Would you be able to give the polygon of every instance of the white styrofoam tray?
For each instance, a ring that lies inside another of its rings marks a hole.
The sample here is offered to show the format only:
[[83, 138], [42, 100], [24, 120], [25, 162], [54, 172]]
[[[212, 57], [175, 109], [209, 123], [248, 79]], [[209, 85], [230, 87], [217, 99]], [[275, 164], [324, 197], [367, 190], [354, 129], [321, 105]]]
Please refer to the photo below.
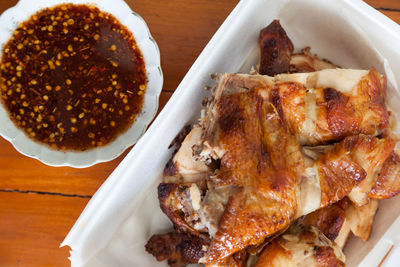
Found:
[[[168, 146], [179, 131], [186, 125], [194, 122], [200, 116], [201, 102], [205, 95], [204, 86], [213, 84], [209, 74], [220, 72], [247, 72], [257, 61], [258, 44], [257, 40], [259, 31], [274, 19], [278, 17], [298, 50], [308, 45], [320, 56], [329, 59], [343, 67], [354, 68], [369, 68], [373, 66], [389, 77], [389, 105], [400, 115], [400, 97], [396, 84], [400, 84], [400, 27], [392, 21], [360, 0], [242, 0], [233, 11], [211, 40], [189, 71], [163, 110], [146, 133], [93, 197], [62, 244], [72, 247], [71, 258], [72, 266], [166, 266], [165, 262], [157, 263], [153, 257], [145, 252], [144, 246], [150, 235], [170, 228], [171, 224], [159, 208], [156, 193], [156, 186], [160, 181], [163, 169], [171, 154]], [[400, 244], [399, 221], [400, 210], [396, 206], [400, 204], [399, 197], [381, 202], [370, 240], [365, 243], [357, 239], [351, 239], [345, 251], [347, 258], [347, 266], [377, 266], [389, 249], [394, 246], [390, 255], [385, 261], [386, 266], [394, 266]]]

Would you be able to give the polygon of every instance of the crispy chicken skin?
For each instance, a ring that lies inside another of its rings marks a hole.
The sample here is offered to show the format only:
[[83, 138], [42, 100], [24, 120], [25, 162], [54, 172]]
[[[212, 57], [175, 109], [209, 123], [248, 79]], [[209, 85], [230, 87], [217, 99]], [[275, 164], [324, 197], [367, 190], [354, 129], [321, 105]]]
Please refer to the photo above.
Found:
[[210, 264], [205, 264], [205, 267], [245, 267], [249, 256], [247, 252], [245, 251], [240, 251], [229, 257], [219, 262]]
[[203, 120], [206, 126], [205, 136], [211, 136], [216, 134], [214, 117], [218, 115], [214, 102], [218, 102], [221, 97], [228, 94], [253, 90], [258, 90], [265, 100], [272, 102], [289, 129], [298, 137], [302, 145], [319, 145], [341, 140], [347, 136], [360, 134], [377, 135], [389, 126], [389, 114], [385, 106], [386, 80], [374, 68], [369, 71], [338, 69], [328, 69], [310, 73], [292, 74], [283, 74], [272, 77], [260, 75], [234, 74], [222, 74], [217, 76], [217, 84], [213, 101], [209, 104], [210, 112]]
[[351, 153], [355, 153], [363, 147], [359, 144], [363, 142], [366, 136], [357, 136], [353, 137], [348, 137], [341, 142], [334, 146], [332, 150], [318, 158], [315, 164], [317, 166], [320, 183], [321, 193], [321, 200], [320, 207], [324, 207], [338, 201], [349, 194], [354, 187], [366, 177], [366, 173], [359, 163], [352, 158]]
[[318, 266], [331, 267], [344, 266], [344, 256], [340, 249], [319, 231], [316, 227], [304, 225], [294, 224], [285, 234], [274, 240], [265, 248], [255, 266], [256, 267], [286, 267], [309, 266]]
[[366, 172], [366, 178], [355, 187], [349, 195], [351, 201], [359, 206], [362, 206], [368, 203], [368, 195], [371, 190], [375, 184], [377, 179], [376, 173], [381, 169], [384, 163], [389, 156], [393, 150], [395, 145], [395, 141], [391, 137], [383, 138], [379, 139], [371, 136], [367, 136], [361, 140], [358, 140], [355, 144], [351, 143], [350, 146], [354, 145], [359, 147], [359, 149], [355, 150], [352, 156], [360, 165]]
[[346, 209], [349, 204], [347, 197], [341, 200], [324, 208], [320, 209], [305, 216], [303, 220], [305, 224], [314, 226], [318, 228], [326, 237], [332, 241], [336, 239], [345, 221], [346, 217]]
[[291, 41], [280, 24], [279, 20], [275, 20], [265, 28], [260, 31], [259, 40], [260, 51], [259, 70], [259, 74], [272, 76], [283, 73], [301, 73], [312, 72], [325, 69], [334, 69], [340, 67], [327, 60], [321, 59], [316, 55], [311, 54], [309, 47], [302, 49], [300, 53], [293, 53], [294, 47]]
[[165, 234], [157, 235], [153, 235], [147, 243], [145, 247], [147, 252], [151, 253], [159, 261], [168, 260], [168, 264], [173, 267], [182, 267], [192, 263], [198, 263], [199, 259], [204, 256], [208, 246], [209, 241], [194, 235], [187, 234], [187, 233], [172, 232]]
[[305, 172], [302, 177], [300, 195], [301, 199], [298, 212], [299, 217], [318, 209], [329, 205], [347, 196], [360, 207], [368, 202], [368, 193], [374, 182], [372, 178], [376, 171], [380, 169], [393, 148], [394, 140], [390, 138], [379, 138], [366, 135], [359, 135], [345, 138], [342, 142], [337, 143], [313, 161], [307, 160]]
[[[350, 235], [351, 231], [348, 221], [346, 217], [346, 211], [350, 204], [349, 198], [344, 198], [344, 199], [328, 206], [311, 213], [299, 219], [303, 221], [304, 224], [313, 226], [317, 228], [330, 240], [336, 244], [342, 251]], [[365, 221], [369, 219], [361, 218], [359, 223], [363, 224]]]
[[[368, 201], [368, 194], [375, 182], [374, 178], [376, 170], [379, 170], [393, 149], [395, 144], [394, 140], [390, 138], [382, 138], [380, 139], [375, 137], [362, 135], [345, 138], [342, 142], [335, 146], [334, 150], [328, 154], [334, 154], [351, 158], [357, 165], [349, 165], [341, 169], [338, 169], [336, 164], [331, 156], [327, 162], [326, 160], [323, 164], [327, 169], [325, 173], [329, 175], [329, 171], [334, 171], [337, 177], [340, 176], [343, 184], [346, 180], [346, 172], [359, 169], [364, 174], [359, 174], [365, 177], [357, 186], [353, 188], [349, 195], [349, 198], [360, 206], [365, 205]], [[323, 195], [321, 202], [324, 202], [324, 197]], [[332, 200], [331, 196], [326, 198]], [[327, 191], [331, 194], [332, 194], [332, 191]]]
[[389, 137], [379, 139], [379, 138], [366, 135], [359, 135], [348, 137], [328, 149], [313, 160], [307, 159], [305, 171], [302, 175], [302, 180], [300, 186], [300, 203], [297, 215], [299, 217], [329, 205], [347, 196], [353, 201], [352, 196], [359, 202], [355, 202], [358, 206], [362, 206], [368, 202], [368, 193], [371, 188], [373, 181], [370, 177], [374, 177], [375, 172], [380, 169], [393, 148], [394, 140]]
[[[297, 206], [298, 184], [299, 177], [296, 170], [303, 168], [299, 145], [290, 134], [272, 105], [266, 102], [254, 92], [232, 94], [224, 97], [218, 105], [218, 112], [222, 115], [218, 118], [219, 136], [219, 143], [225, 152], [221, 159], [220, 169], [215, 178], [216, 183], [222, 185], [233, 185], [237, 187], [237, 191], [230, 196], [227, 206], [219, 223], [218, 230], [211, 244], [204, 262], [211, 263], [227, 257], [243, 249], [249, 245], [254, 245], [260, 243], [268, 236], [288, 226], [294, 218]], [[282, 154], [288, 155], [282, 158]]]
[[336, 243], [342, 248], [351, 231], [356, 236], [360, 238], [364, 241], [367, 241], [370, 235], [376, 212], [378, 208], [378, 200], [369, 200], [368, 204], [360, 207], [353, 203], [347, 198], [345, 198], [340, 201], [309, 214], [303, 218], [299, 219], [303, 221], [305, 224], [315, 226], [328, 238]]
[[377, 177], [375, 178], [376, 182], [375, 184], [369, 193], [369, 197], [375, 199], [385, 199], [393, 197], [397, 195], [400, 191], [400, 183], [399, 179], [400, 173], [400, 159], [399, 148], [397, 143], [395, 148], [390, 155], [386, 160], [383, 165], [381, 171], [376, 173]]
[[[146, 251], [154, 256], [159, 261], [167, 260], [169, 265], [173, 267], [183, 267], [189, 264], [194, 264], [199, 263], [199, 261], [205, 254], [209, 245], [209, 240], [196, 235], [180, 232], [168, 232], [170, 233], [153, 235], [149, 240], [145, 246]], [[206, 265], [206, 267], [245, 267], [249, 254], [245, 251], [241, 251], [225, 259], [214, 264]]]
[[259, 70], [260, 74], [263, 74], [272, 76], [276, 74], [285, 73], [289, 72], [290, 66], [290, 62], [294, 47], [291, 41], [287, 35], [285, 31], [281, 26], [279, 20], [275, 20], [261, 31], [259, 36], [260, 52], [260, 63]]

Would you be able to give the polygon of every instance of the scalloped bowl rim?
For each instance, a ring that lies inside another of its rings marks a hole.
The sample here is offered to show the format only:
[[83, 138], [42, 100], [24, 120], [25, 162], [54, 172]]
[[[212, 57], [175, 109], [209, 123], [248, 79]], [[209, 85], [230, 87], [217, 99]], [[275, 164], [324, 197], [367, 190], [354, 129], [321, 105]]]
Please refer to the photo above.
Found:
[[37, 159], [47, 165], [56, 167], [65, 166], [80, 168], [88, 167], [103, 162], [109, 161], [114, 159], [121, 155], [127, 148], [136, 143], [139, 138], [143, 135], [148, 125], [155, 116], [158, 109], [160, 95], [163, 84], [163, 75], [160, 62], [160, 51], [149, 30], [144, 20], [136, 13], [122, 0], [91, 0], [20, 0], [15, 6], [5, 11], [0, 17], [0, 54], [2, 54], [3, 47], [19, 24], [29, 18], [41, 9], [54, 6], [65, 3], [82, 4], [92, 5], [97, 7], [102, 11], [112, 14], [125, 26], [132, 32], [137, 44], [143, 55], [146, 67], [148, 82], [142, 110], [137, 116], [131, 127], [125, 132], [120, 135], [113, 141], [105, 146], [99, 147], [84, 151], [61, 151], [52, 149], [47, 145], [35, 141], [30, 138], [12, 122], [3, 104], [0, 104], [0, 135], [11, 143], [17, 151], [29, 157]]

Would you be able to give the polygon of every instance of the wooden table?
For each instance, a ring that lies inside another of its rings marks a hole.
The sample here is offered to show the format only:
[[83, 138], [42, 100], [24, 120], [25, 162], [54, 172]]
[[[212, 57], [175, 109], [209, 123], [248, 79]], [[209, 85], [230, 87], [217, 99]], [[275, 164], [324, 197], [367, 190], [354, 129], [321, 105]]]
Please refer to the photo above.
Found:
[[[80, 214], [91, 197], [123, 158], [127, 152], [115, 160], [84, 169], [62, 168], [53, 168], [45, 165], [36, 160], [25, 157], [20, 154], [4, 139], [0, 139], [0, 266], [68, 266], [69, 248], [58, 248], [60, 244]], [[165, 104], [188, 70], [207, 43], [224, 20], [238, 2], [237, 0], [170, 0], [166, 1], [154, 0], [128, 0], [129, 5], [145, 19], [160, 48], [165, 81], [160, 103], [160, 110]], [[400, 23], [400, 0], [367, 0], [368, 3], [398, 23]], [[16, 4], [17, 0], [0, 0], [0, 13]]]

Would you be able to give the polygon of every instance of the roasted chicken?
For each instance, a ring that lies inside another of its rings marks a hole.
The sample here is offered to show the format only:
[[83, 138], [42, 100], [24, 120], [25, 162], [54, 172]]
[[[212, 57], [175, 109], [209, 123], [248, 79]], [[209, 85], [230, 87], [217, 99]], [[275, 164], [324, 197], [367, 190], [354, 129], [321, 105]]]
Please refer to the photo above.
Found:
[[345, 257], [340, 248], [319, 231], [316, 227], [297, 223], [292, 226], [286, 233], [275, 239], [265, 248], [255, 266], [256, 267], [275, 267], [298, 266], [317, 267], [344, 266]]
[[369, 197], [375, 199], [385, 199], [393, 197], [400, 193], [400, 183], [399, 179], [400, 173], [400, 150], [399, 143], [397, 143], [394, 149], [390, 155], [385, 161], [381, 170], [376, 172], [376, 177], [373, 178], [376, 182], [373, 187], [369, 193]]
[[201, 257], [205, 256], [209, 242], [208, 240], [204, 239], [195, 235], [191, 235], [186, 233], [170, 232], [170, 233], [158, 235], [153, 235], [146, 245], [146, 251], [152, 254], [159, 261], [167, 260], [169, 265], [173, 267], [182, 267], [192, 263], [197, 263]]
[[[265, 101], [255, 92], [227, 95], [218, 106], [218, 111], [222, 115], [218, 120], [220, 129], [218, 142], [220, 151], [224, 151], [221, 160], [220, 168], [213, 182], [219, 186], [234, 186], [235, 190], [231, 193], [226, 207], [218, 225], [218, 231], [213, 239], [204, 262], [213, 262], [227, 257], [251, 245], [262, 243], [266, 237], [284, 228], [288, 227], [295, 217], [298, 204], [299, 184], [300, 178], [298, 170], [303, 168], [302, 158], [299, 145], [283, 123], [273, 105]], [[282, 158], [282, 154], [288, 155]]]
[[290, 60], [290, 73], [304, 73], [313, 72], [326, 69], [335, 69], [340, 67], [338, 66], [333, 64], [329, 61], [324, 59], [320, 59], [317, 55], [312, 54], [310, 51], [310, 47], [308, 47], [304, 49], [299, 53], [297, 53], [293, 54]]
[[330, 62], [312, 54], [309, 47], [293, 55], [293, 44], [277, 20], [260, 32], [260, 55], [259, 74], [218, 74], [212, 98], [207, 100], [199, 122], [191, 128], [187, 127], [174, 142], [176, 149], [164, 171], [163, 181], [157, 189], [161, 209], [174, 224], [176, 232], [152, 236], [145, 248], [159, 260], [167, 259], [171, 266], [182, 266], [192, 263], [203, 263], [208, 267], [245, 266], [344, 266], [345, 258], [342, 251], [350, 232], [366, 241], [370, 234], [379, 199], [389, 198], [399, 193], [400, 153], [396, 145], [396, 138], [390, 131], [389, 119], [390, 113], [385, 105], [386, 80], [376, 69], [364, 70], [342, 69]]
[[[384, 97], [386, 89], [386, 80], [374, 69], [367, 71], [362, 70], [328, 69], [311, 73], [291, 74], [284, 74], [273, 77], [258, 75], [236, 74], [222, 74], [217, 76], [217, 85], [213, 100], [209, 105], [208, 116], [204, 118], [206, 140], [205, 145], [215, 147], [212, 138], [218, 138], [216, 123], [219, 115], [217, 109], [218, 104], [227, 95], [238, 92], [257, 91], [259, 95], [263, 97], [264, 101], [269, 101], [274, 104], [284, 122], [293, 134], [298, 137], [302, 145], [318, 145], [334, 141], [341, 140], [345, 137], [360, 134], [377, 135], [389, 126], [389, 114], [384, 103]], [[214, 150], [212, 156], [219, 151]], [[205, 150], [206, 155], [210, 152]]]
[[271, 24], [260, 32], [259, 40], [260, 48], [260, 63], [259, 70], [261, 74], [272, 76], [276, 74], [285, 73], [290, 71], [291, 58], [294, 48], [293, 44], [287, 35], [285, 31], [281, 26], [279, 20], [274, 20]]

